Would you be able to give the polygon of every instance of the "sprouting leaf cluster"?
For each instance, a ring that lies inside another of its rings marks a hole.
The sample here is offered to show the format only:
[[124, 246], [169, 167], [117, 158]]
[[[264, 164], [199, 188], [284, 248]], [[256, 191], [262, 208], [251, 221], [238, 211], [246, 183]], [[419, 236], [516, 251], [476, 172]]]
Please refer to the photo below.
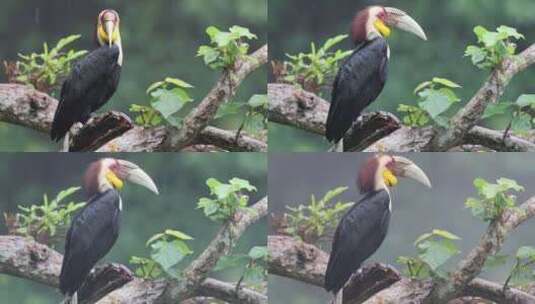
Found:
[[200, 198], [197, 204], [197, 209], [202, 209], [205, 215], [213, 221], [225, 221], [232, 220], [235, 213], [239, 210], [248, 210], [249, 197], [247, 194], [258, 190], [246, 180], [238, 178], [233, 178], [227, 183], [223, 183], [214, 178], [209, 178], [206, 183], [210, 190], [211, 197], [204, 197]]
[[247, 103], [234, 101], [225, 103], [220, 106], [216, 115], [215, 119], [225, 118], [230, 116], [239, 115], [243, 116], [243, 119], [239, 129], [244, 131], [259, 138], [267, 132], [267, 125], [268, 121], [267, 117], [268, 103], [268, 98], [266, 94], [262, 95], [257, 94], [252, 96]]
[[516, 45], [514, 41], [525, 38], [516, 29], [502, 25], [494, 32], [488, 30], [482, 26], [478, 26], [474, 28], [474, 33], [476, 34], [478, 41], [478, 45], [471, 45], [466, 48], [465, 56], [470, 57], [474, 65], [481, 69], [491, 69], [497, 66], [506, 58], [515, 54], [516, 50]]
[[222, 271], [232, 269], [237, 269], [241, 274], [239, 281], [239, 284], [244, 283], [252, 287], [260, 288], [262, 283], [264, 283], [267, 279], [267, 270], [266, 266], [268, 257], [268, 249], [264, 246], [256, 246], [249, 250], [248, 254], [238, 254], [223, 256], [222, 255], [213, 271]]
[[455, 94], [454, 89], [461, 88], [458, 84], [448, 79], [435, 77], [431, 80], [422, 83], [417, 86], [414, 92], [418, 97], [417, 106], [399, 104], [398, 111], [406, 115], [402, 118], [404, 124], [411, 127], [421, 127], [426, 125], [431, 121], [437, 125], [444, 128], [448, 127], [449, 120], [445, 113], [455, 104], [460, 102], [460, 98]]
[[286, 54], [289, 61], [284, 62], [285, 68], [283, 81], [289, 83], [301, 86], [304, 89], [316, 93], [326, 84], [326, 80], [333, 77], [337, 73], [340, 62], [352, 54], [352, 50], [345, 51], [341, 50], [332, 51], [332, 49], [347, 38], [349, 35], [339, 35], [327, 40], [322, 46], [318, 48], [315, 43], [311, 43], [311, 48], [309, 53], [300, 53], [296, 55]]
[[445, 277], [447, 274], [444, 267], [448, 260], [460, 253], [455, 241], [461, 239], [457, 236], [447, 231], [436, 229], [422, 235], [415, 241], [417, 252], [417, 257], [406, 257], [404, 256], [398, 257], [397, 262], [402, 265], [406, 266], [405, 272], [409, 277], [422, 279], [434, 276]]
[[13, 82], [32, 85], [35, 89], [49, 93], [52, 92], [63, 78], [70, 73], [72, 63], [88, 52], [84, 50], [77, 50], [71, 49], [65, 52], [65, 48], [81, 37], [81, 35], [70, 35], [59, 40], [59, 42], [51, 50], [45, 41], [42, 53], [32, 53], [28, 55], [22, 54], [18, 54], [20, 60], [13, 64], [6, 64], [6, 71], [9, 81]]
[[192, 85], [180, 79], [167, 77], [163, 81], [159, 81], [151, 84], [147, 90], [150, 100], [149, 106], [134, 104], [131, 105], [129, 110], [137, 115], [135, 119], [136, 124], [146, 127], [158, 126], [164, 122], [175, 127], [179, 127], [183, 118], [179, 114], [185, 105], [193, 101], [189, 94], [188, 90], [194, 87]]
[[470, 209], [473, 215], [485, 221], [492, 221], [501, 215], [506, 209], [516, 207], [516, 198], [511, 192], [517, 192], [524, 191], [524, 187], [520, 186], [516, 181], [505, 178], [498, 179], [496, 183], [491, 183], [481, 178], [474, 179], [474, 185], [477, 190], [479, 197], [475, 198], [471, 197], [467, 199], [465, 203], [466, 207]]
[[328, 231], [336, 226], [343, 215], [354, 203], [350, 202], [345, 202], [335, 199], [349, 188], [346, 187], [339, 187], [329, 191], [318, 201], [313, 194], [309, 204], [301, 204], [297, 207], [286, 207], [289, 212], [287, 213], [288, 225], [285, 232], [308, 243], [314, 243], [326, 234]]
[[160, 277], [162, 274], [166, 274], [172, 277], [176, 278], [180, 277], [180, 272], [177, 266], [184, 258], [192, 254], [193, 252], [186, 242], [194, 239], [190, 236], [177, 230], [168, 229], [163, 232], [156, 234], [147, 241], [146, 246], [150, 248], [150, 258], [133, 256], [130, 258], [130, 263], [136, 266], [135, 273], [138, 276], [145, 279]]
[[66, 230], [70, 224], [71, 218], [75, 212], [82, 208], [86, 204], [83, 202], [78, 202], [68, 199], [81, 188], [79, 187], [72, 187], [58, 193], [54, 199], [50, 200], [46, 194], [43, 197], [43, 202], [40, 204], [34, 204], [27, 207], [18, 205], [20, 212], [15, 215], [11, 215], [5, 214], [6, 223], [10, 234], [26, 236], [31, 236], [37, 241], [41, 243], [53, 246], [57, 244], [60, 240], [64, 239]]
[[523, 94], [514, 102], [501, 102], [488, 105], [481, 119], [487, 119], [499, 116], [501, 117], [506, 116], [510, 121], [510, 130], [516, 133], [522, 133], [533, 129], [535, 122], [535, 117], [532, 116], [535, 109], [535, 94]]
[[237, 60], [247, 56], [250, 47], [248, 42], [249, 40], [258, 39], [256, 35], [251, 33], [248, 28], [234, 25], [227, 31], [223, 31], [214, 26], [207, 27], [206, 32], [210, 39], [210, 44], [200, 46], [197, 53], [197, 56], [202, 57], [206, 65], [213, 69], [233, 69]]

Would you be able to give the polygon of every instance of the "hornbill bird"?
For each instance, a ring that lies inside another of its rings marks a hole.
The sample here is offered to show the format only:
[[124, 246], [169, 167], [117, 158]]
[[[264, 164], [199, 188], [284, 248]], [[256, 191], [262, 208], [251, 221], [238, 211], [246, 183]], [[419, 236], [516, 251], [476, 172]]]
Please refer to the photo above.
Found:
[[117, 89], [120, 77], [123, 60], [122, 42], [119, 28], [120, 20], [118, 12], [108, 9], [101, 12], [98, 17], [96, 32], [96, 40], [99, 47], [75, 64], [70, 74], [63, 83], [59, 103], [56, 109], [50, 135], [52, 140], [58, 141], [68, 133], [73, 124], [78, 123], [86, 124], [92, 113], [101, 107], [110, 99]]
[[368, 159], [359, 171], [357, 182], [358, 187], [363, 196], [358, 203], [349, 209], [338, 224], [334, 237], [325, 277], [325, 283], [324, 288], [335, 295], [335, 303], [342, 303], [342, 291], [344, 286], [353, 273], [360, 268], [361, 264], [377, 250], [384, 240], [387, 233], [391, 215], [391, 199], [389, 187], [397, 186], [398, 177], [408, 177], [430, 188], [431, 184], [425, 173], [415, 164], [410, 160], [401, 156], [377, 155]]
[[65, 295], [66, 303], [77, 303], [77, 292], [96, 263], [108, 253], [116, 241], [119, 234], [120, 216], [122, 208], [122, 201], [118, 191], [123, 187], [125, 180], [142, 186], [157, 194], [158, 190], [152, 179], [139, 167], [135, 164], [124, 160], [106, 158], [93, 162], [88, 168], [84, 177], [84, 188], [89, 199], [86, 205], [73, 219], [66, 236], [65, 250], [60, 277], [60, 290]]
[[391, 34], [391, 26], [414, 34], [422, 39], [427, 40], [426, 35], [420, 26], [406, 13], [393, 7], [371, 6], [357, 13], [353, 20], [351, 28], [351, 37], [356, 49], [344, 62], [340, 67], [333, 84], [330, 107], [326, 124], [326, 138], [331, 142], [337, 143], [341, 140], [364, 109], [377, 98], [383, 89], [387, 78], [387, 66], [390, 55], [390, 49], [385, 39]]

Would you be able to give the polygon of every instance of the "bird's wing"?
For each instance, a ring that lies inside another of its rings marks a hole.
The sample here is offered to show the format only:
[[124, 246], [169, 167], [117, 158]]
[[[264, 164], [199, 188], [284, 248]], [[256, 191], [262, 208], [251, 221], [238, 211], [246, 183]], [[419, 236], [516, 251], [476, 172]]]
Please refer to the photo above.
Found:
[[[110, 48], [106, 46], [97, 49], [93, 51], [84, 58], [75, 64], [70, 74], [65, 80], [62, 86], [60, 99], [57, 107], [52, 125], [51, 136], [52, 140], [59, 140], [65, 135], [73, 124], [78, 121], [85, 122], [91, 112], [95, 110], [91, 103], [97, 103], [101, 99], [100, 95], [108, 79], [113, 76], [113, 68], [119, 55], [119, 51], [117, 47]], [[108, 94], [106, 100], [110, 98], [112, 94]]]
[[331, 103], [326, 125], [326, 136], [329, 141], [338, 142], [345, 134], [362, 111], [365, 108], [378, 97], [384, 86], [386, 79], [386, 73], [388, 57], [387, 54], [388, 46], [385, 39], [378, 38], [355, 50], [353, 53], [340, 67], [334, 82], [331, 97]]
[[66, 236], [65, 251], [60, 278], [60, 289], [65, 293], [77, 290], [89, 272], [98, 260], [99, 260], [111, 249], [117, 238], [118, 231], [119, 211], [117, 207], [119, 203], [120, 198], [118, 194], [115, 190], [108, 190], [107, 192], [97, 195], [89, 201], [85, 207], [74, 217]]
[[389, 195], [383, 190], [366, 196], [346, 213], [339, 223], [335, 233], [332, 247], [325, 277], [325, 289], [329, 291], [337, 291], [342, 288], [353, 272], [359, 268], [362, 262], [370, 256], [377, 250], [384, 239], [388, 225], [389, 217]]

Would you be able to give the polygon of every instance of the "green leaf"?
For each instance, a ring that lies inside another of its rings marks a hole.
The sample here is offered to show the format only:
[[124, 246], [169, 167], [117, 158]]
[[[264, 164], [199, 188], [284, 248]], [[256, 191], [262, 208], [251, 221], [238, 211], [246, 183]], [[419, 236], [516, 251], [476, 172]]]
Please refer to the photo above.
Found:
[[506, 178], [499, 178], [497, 181], [498, 185], [500, 185], [502, 190], [503, 191], [512, 190], [520, 192], [525, 190], [523, 186], [521, 186], [514, 180]]
[[268, 252], [267, 247], [263, 246], [256, 246], [252, 248], [251, 249], [248, 254], [249, 257], [254, 260], [264, 259], [267, 258], [268, 254]]
[[152, 107], [162, 114], [163, 118], [167, 118], [181, 110], [184, 105], [189, 100], [183, 100], [179, 95], [177, 91], [171, 91], [160, 89], [157, 90], [158, 97], [151, 103]]
[[268, 99], [267, 95], [263, 94], [265, 95], [253, 95], [248, 102], [249, 106], [253, 108], [266, 107], [268, 104]]
[[230, 28], [230, 32], [235, 34], [239, 35], [240, 39], [242, 37], [244, 37], [248, 39], [256, 39], [257, 37], [256, 35], [252, 34], [248, 28], [243, 27], [235, 25]]
[[507, 37], [512, 37], [516, 39], [521, 39], [525, 38], [524, 35], [521, 34], [514, 28], [502, 25], [503, 26], [498, 27], [497, 29], [498, 33], [504, 34]]
[[482, 41], [483, 37], [487, 32], [488, 34], [488, 30], [482, 26], [477, 26], [474, 28], [474, 32], [478, 38], [479, 41]]
[[182, 88], [195, 88], [192, 85], [182, 80], [176, 78], [172, 78], [168, 77], [166, 79], [165, 77], [165, 82], [168, 83], [169, 83]]
[[531, 119], [532, 121], [532, 119], [530, 115], [526, 113], [520, 112], [517, 116], [513, 117], [511, 128], [513, 131], [518, 132], [527, 131], [532, 129]]
[[433, 84], [433, 82], [431, 81], [426, 81], [421, 83], [415, 88], [414, 92], [415, 94], [424, 89], [427, 88]]
[[454, 82], [444, 78], [440, 78], [436, 77], [432, 79], [432, 81], [433, 83], [440, 84], [447, 87], [452, 88], [460, 88], [462, 87], [458, 84]]
[[535, 248], [530, 246], [524, 246], [519, 248], [516, 254], [516, 256], [518, 259], [535, 261]]
[[223, 199], [233, 192], [233, 190], [231, 186], [227, 184], [220, 183], [217, 179], [213, 178], [209, 178], [206, 182], [211, 191], [212, 194], [216, 195], [218, 199]]
[[222, 256], [218, 261], [215, 267], [214, 266], [214, 271], [221, 271], [234, 268], [239, 268], [243, 270], [247, 265], [249, 262], [249, 257], [245, 255], [233, 255], [229, 256]]
[[521, 107], [530, 107], [533, 109], [535, 109], [535, 94], [525, 94], [523, 95], [522, 95], [517, 99], [516, 104]]
[[254, 266], [246, 269], [244, 275], [244, 280], [247, 282], [254, 284], [258, 284], [263, 282], [265, 278], [265, 271], [263, 267], [258, 266]]
[[461, 240], [459, 239], [461, 238], [456, 235], [445, 230], [435, 229], [432, 232], [434, 236], [438, 236], [446, 239], [453, 240]]
[[182, 232], [176, 230], [168, 229], [166, 231], [165, 229], [165, 234], [173, 237], [177, 239], [184, 240], [193, 240], [194, 238]]
[[506, 113], [507, 111], [511, 110], [514, 104], [510, 102], [501, 102], [499, 103], [493, 104], [489, 104], [485, 110], [482, 119], [487, 119], [498, 115], [502, 115]]
[[431, 118], [435, 118], [449, 109], [452, 104], [454, 103], [447, 95], [443, 94], [438, 91], [428, 89], [420, 93], [424, 95], [423, 101], [419, 102], [419, 106], [427, 112]]
[[230, 183], [230, 185], [232, 185], [234, 190], [237, 191], [244, 189], [250, 192], [256, 191], [257, 190], [256, 187], [252, 186], [249, 181], [243, 179], [237, 178], [233, 178], [229, 181]]
[[146, 246], [148, 246], [152, 243], [157, 240], [163, 239], [165, 236], [165, 234], [163, 233], [159, 233], [154, 235], [146, 242]]
[[487, 54], [485, 50], [479, 47], [475, 46], [468, 46], [465, 52], [465, 56], [470, 57], [471, 57], [472, 63], [475, 65], [477, 65], [485, 60]]
[[159, 241], [152, 244], [151, 247], [152, 247], [151, 258], [159, 264], [166, 271], [180, 262], [188, 251], [184, 251], [183, 241], [176, 240], [171, 242]]
[[228, 103], [223, 103], [219, 108], [215, 117], [215, 119], [219, 119], [228, 116], [238, 114], [240, 113], [245, 105], [243, 103], [233, 102], [226, 102]]
[[219, 209], [219, 205], [217, 201], [206, 198], [201, 198], [198, 203], [198, 208], [199, 208], [203, 209], [205, 216], [209, 217], [215, 214]]
[[146, 92], [148, 94], [158, 88], [162, 87], [165, 83], [164, 81], [159, 81], [157, 82], [156, 82], [150, 85]]
[[452, 257], [456, 255], [460, 252], [455, 245], [451, 240], [447, 240], [435, 241], [428, 240], [419, 244], [422, 251], [418, 256], [434, 271], [438, 270], [442, 266]]

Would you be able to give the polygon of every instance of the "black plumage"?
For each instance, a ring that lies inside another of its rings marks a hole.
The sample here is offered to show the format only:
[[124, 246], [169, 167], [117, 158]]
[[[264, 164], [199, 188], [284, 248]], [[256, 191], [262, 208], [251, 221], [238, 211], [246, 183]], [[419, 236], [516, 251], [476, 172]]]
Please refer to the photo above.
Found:
[[118, 62], [120, 51], [119, 46], [115, 45], [110, 46], [104, 45], [93, 51], [80, 61], [74, 65], [72, 71], [63, 84], [59, 104], [56, 110], [51, 130], [51, 139], [57, 141], [65, 136], [73, 124], [79, 122], [86, 123], [92, 113], [104, 105], [112, 96], [116, 90], [120, 79], [121, 67]]
[[120, 217], [120, 208], [121, 200], [119, 194], [116, 190], [111, 189], [101, 193], [95, 194], [88, 202], [86, 206], [74, 217], [70, 228], [67, 233], [64, 258], [60, 276], [60, 289], [63, 294], [72, 295], [78, 290], [83, 283], [93, 267], [99, 260], [107, 254], [117, 239], [119, 233]]
[[341, 66], [339, 69], [333, 85], [331, 102], [326, 125], [326, 138], [331, 142], [337, 142], [342, 139], [347, 131], [365, 108], [377, 98], [383, 89], [387, 77], [388, 47], [386, 40], [380, 36], [370, 41], [363, 42]]
[[390, 207], [390, 197], [386, 190], [367, 192], [364, 197], [345, 214], [338, 225], [335, 234], [325, 277], [325, 289], [336, 294], [342, 288], [353, 273], [360, 268], [361, 264], [375, 252], [380, 246], [384, 240], [387, 233], [391, 214]]

